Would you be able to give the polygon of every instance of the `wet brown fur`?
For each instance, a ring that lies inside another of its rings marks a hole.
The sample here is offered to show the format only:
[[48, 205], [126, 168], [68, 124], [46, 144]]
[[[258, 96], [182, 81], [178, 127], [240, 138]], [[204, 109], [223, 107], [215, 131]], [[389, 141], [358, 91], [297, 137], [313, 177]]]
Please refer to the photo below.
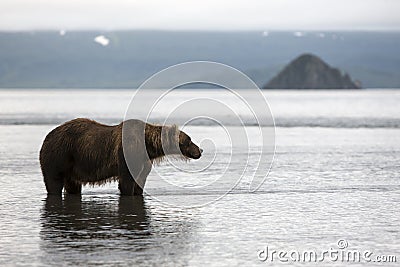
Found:
[[[67, 193], [80, 193], [82, 184], [101, 185], [113, 181], [119, 181], [120, 194], [142, 194], [144, 188], [139, 188], [132, 177], [141, 175], [146, 178], [151, 169], [151, 164], [161, 162], [166, 155], [163, 148], [168, 147], [169, 154], [175, 154], [184, 159], [200, 157], [201, 153], [200, 149], [190, 141], [190, 137], [179, 130], [177, 126], [161, 126], [149, 124], [138, 120], [132, 120], [113, 126], [104, 125], [89, 119], [80, 118], [64, 123], [53, 130], [45, 137], [40, 153], [40, 163], [48, 194], [61, 194], [63, 187]], [[146, 155], [146, 157], [139, 157], [140, 166], [135, 167], [134, 174], [130, 173], [126, 164], [122, 144], [123, 123], [131, 124], [133, 139], [142, 134], [145, 128], [145, 151], [134, 143], [132, 148], [136, 155]], [[179, 141], [179, 148], [174, 146]]]

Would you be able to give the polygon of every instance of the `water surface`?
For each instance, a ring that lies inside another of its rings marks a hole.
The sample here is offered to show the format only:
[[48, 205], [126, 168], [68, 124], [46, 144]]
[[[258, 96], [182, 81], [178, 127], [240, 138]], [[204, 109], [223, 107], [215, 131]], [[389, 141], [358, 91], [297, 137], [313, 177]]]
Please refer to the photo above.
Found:
[[[268, 178], [258, 191], [250, 193], [240, 184], [221, 199], [199, 208], [186, 208], [159, 203], [156, 198], [161, 196], [174, 202], [183, 202], [212, 200], [225, 193], [226, 185], [232, 181], [218, 181], [212, 190], [189, 192], [164, 190], [157, 181], [155, 173], [165, 173], [178, 180], [202, 181], [216, 175], [218, 167], [191, 175], [174, 171], [163, 165], [157, 166], [150, 175], [146, 187], [148, 194], [142, 197], [120, 197], [116, 183], [100, 187], [85, 187], [82, 196], [47, 197], [38, 162], [38, 152], [45, 135], [59, 123], [70, 118], [81, 116], [97, 118], [105, 122], [116, 123], [122, 118], [130, 97], [131, 91], [105, 91], [101, 90], [65, 91], [34, 90], [30, 91], [0, 91], [0, 265], [93, 265], [98, 264], [139, 266], [197, 266], [280, 265], [278, 261], [261, 262], [257, 257], [258, 251], [265, 248], [302, 251], [308, 249], [325, 250], [336, 247], [339, 239], [347, 240], [350, 249], [371, 250], [376, 255], [396, 255], [400, 261], [400, 213], [398, 207], [400, 203], [400, 149], [399, 108], [400, 92], [387, 90], [381, 91], [300, 92], [276, 91], [266, 94], [277, 122], [275, 160]], [[199, 139], [212, 134], [217, 128], [211, 125], [194, 125], [186, 128], [187, 132]], [[340, 266], [344, 263], [325, 261], [323, 265]], [[221, 140], [220, 153], [229, 153]], [[228, 125], [233, 132], [240, 129], [240, 125]], [[186, 168], [196, 168], [196, 162], [189, 162]], [[248, 125], [250, 133], [255, 126]], [[236, 175], [233, 170], [231, 177], [235, 179]]]

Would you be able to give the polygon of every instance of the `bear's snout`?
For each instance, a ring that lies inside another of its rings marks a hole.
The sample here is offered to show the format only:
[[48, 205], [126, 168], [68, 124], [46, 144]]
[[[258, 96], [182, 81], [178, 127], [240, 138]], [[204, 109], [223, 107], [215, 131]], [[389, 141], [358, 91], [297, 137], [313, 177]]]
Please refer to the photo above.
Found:
[[202, 149], [200, 149], [197, 145], [196, 146], [193, 142], [190, 146], [189, 150], [190, 154], [190, 158], [197, 159], [199, 159], [201, 157]]
[[198, 159], [200, 158], [203, 151], [203, 150], [198, 147], [198, 146], [191, 142], [189, 146], [181, 148], [181, 151], [183, 155], [189, 158], [194, 159]]
[[195, 145], [194, 146], [196, 147], [193, 152], [192, 157], [194, 159], [198, 159], [200, 158], [203, 151], [203, 150]]

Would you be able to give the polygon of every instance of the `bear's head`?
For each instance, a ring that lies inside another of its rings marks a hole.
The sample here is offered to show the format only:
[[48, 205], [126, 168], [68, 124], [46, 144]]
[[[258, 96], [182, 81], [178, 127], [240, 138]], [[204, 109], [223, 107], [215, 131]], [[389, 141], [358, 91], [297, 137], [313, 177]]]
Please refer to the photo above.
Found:
[[163, 126], [161, 136], [161, 143], [163, 152], [163, 156], [166, 155], [176, 155], [181, 156], [185, 159], [199, 159], [203, 150], [199, 148], [196, 144], [194, 144], [189, 136], [184, 132], [180, 131], [176, 125], [170, 126]]
[[188, 158], [197, 159], [199, 159], [203, 150], [193, 143], [191, 139], [187, 134], [182, 131], [180, 131], [179, 134], [179, 148], [182, 155]]

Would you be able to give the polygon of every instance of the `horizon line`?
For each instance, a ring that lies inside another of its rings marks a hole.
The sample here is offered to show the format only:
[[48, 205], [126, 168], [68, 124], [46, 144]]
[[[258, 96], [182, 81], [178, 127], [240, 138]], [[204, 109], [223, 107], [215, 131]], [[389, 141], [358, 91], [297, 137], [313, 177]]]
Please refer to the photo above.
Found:
[[5, 32], [14, 33], [25, 32], [29, 33], [34, 32], [58, 32], [62, 31], [69, 32], [91, 32], [95, 31], [106, 32], [134, 32], [132, 31], [141, 32], [205, 32], [246, 32], [257, 32], [264, 33], [262, 32], [273, 33], [286, 32], [290, 33], [299, 32], [309, 32], [313, 33], [320, 32], [370, 32], [395, 33], [399, 32], [400, 34], [400, 29], [159, 29], [153, 28], [153, 29], [123, 28], [108, 29], [100, 28], [81, 28], [77, 29], [57, 28], [48, 28], [26, 29], [1, 29], [0, 27], [0, 32]]

